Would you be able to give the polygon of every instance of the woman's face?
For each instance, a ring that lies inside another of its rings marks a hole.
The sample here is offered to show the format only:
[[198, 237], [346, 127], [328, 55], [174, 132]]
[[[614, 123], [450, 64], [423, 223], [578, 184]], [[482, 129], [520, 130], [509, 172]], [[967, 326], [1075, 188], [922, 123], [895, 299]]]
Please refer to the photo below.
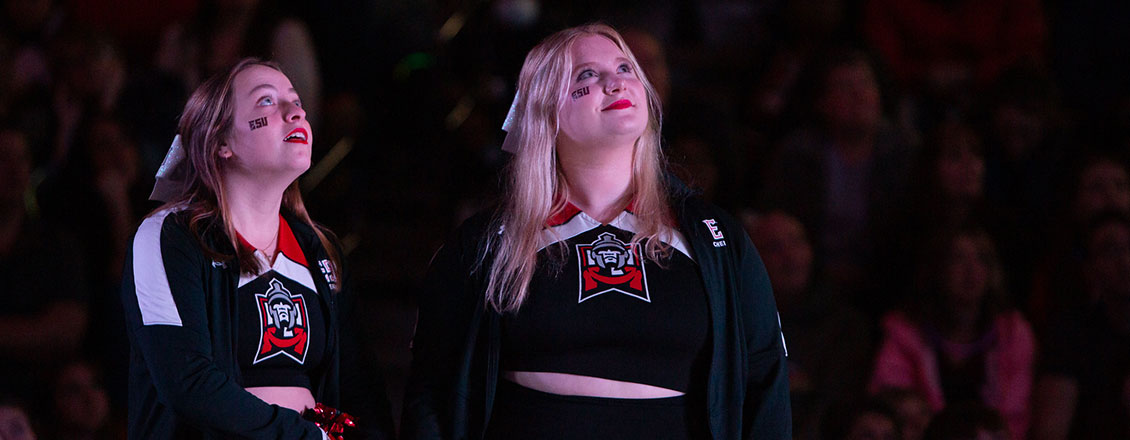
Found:
[[974, 238], [967, 236], [960, 236], [954, 240], [951, 251], [947, 273], [947, 287], [949, 302], [953, 305], [961, 307], [975, 306], [980, 304], [988, 288], [990, 272], [988, 257], [982, 250]]
[[570, 51], [574, 62], [567, 95], [560, 98], [564, 101], [559, 114], [559, 139], [571, 144], [591, 146], [605, 145], [625, 142], [634, 143], [643, 133], [647, 126], [649, 114], [647, 95], [634, 67], [623, 52], [608, 38], [598, 35], [588, 35], [577, 40]]
[[219, 155], [227, 161], [227, 171], [259, 176], [266, 179], [279, 177], [292, 180], [309, 168], [311, 159], [312, 132], [297, 94], [288, 78], [277, 70], [266, 66], [254, 65], [237, 74], [233, 81], [234, 123], [227, 143], [221, 147]]

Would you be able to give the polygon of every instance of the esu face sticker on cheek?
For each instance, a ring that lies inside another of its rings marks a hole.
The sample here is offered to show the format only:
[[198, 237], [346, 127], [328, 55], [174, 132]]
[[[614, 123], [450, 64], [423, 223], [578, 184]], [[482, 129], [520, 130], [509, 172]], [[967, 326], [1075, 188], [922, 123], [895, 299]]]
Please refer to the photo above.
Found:
[[571, 93], [572, 100], [576, 100], [580, 98], [589, 94], [589, 87], [587, 86], [576, 90]]
[[266, 127], [268, 124], [266, 117], [262, 117], [251, 121], [248, 121], [250, 128], [252, 131], [259, 128]]

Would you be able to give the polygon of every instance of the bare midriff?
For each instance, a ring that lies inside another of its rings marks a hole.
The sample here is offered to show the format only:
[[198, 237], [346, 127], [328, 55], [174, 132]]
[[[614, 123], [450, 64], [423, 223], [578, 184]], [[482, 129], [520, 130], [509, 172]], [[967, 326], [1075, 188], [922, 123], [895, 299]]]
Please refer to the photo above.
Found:
[[310, 390], [304, 387], [280, 386], [267, 386], [265, 387], [250, 387], [245, 389], [249, 392], [267, 403], [272, 404], [291, 409], [301, 414], [305, 409], [314, 407], [316, 403], [314, 398]]
[[664, 398], [680, 396], [684, 394], [678, 391], [651, 385], [607, 379], [595, 377], [562, 373], [546, 372], [504, 371], [502, 377], [524, 387], [552, 394], [609, 398], [642, 399]]

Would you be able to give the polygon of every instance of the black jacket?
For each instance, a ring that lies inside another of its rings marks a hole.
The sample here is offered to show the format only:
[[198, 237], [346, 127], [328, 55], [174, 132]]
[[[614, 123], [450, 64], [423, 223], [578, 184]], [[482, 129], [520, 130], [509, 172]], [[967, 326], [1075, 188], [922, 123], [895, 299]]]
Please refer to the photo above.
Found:
[[[740, 223], [718, 208], [695, 198], [679, 198], [673, 202], [680, 230], [688, 240], [703, 277], [711, 323], [711, 353], [706, 402], [708, 423], [714, 439], [785, 439], [791, 437], [791, 418], [784, 344], [769, 281], [762, 262]], [[498, 379], [501, 338], [500, 315], [485, 305], [487, 263], [478, 264], [485, 252], [484, 237], [499, 230], [484, 213], [463, 224], [435, 256], [419, 299], [420, 310], [413, 345], [412, 373], [406, 390], [401, 437], [405, 439], [482, 439], [491, 410]]]
[[[123, 277], [122, 297], [131, 347], [129, 381], [128, 436], [136, 439], [203, 438], [322, 439], [322, 432], [311, 422], [304, 420], [294, 411], [265, 403], [242, 388], [240, 370], [235, 354], [237, 303], [235, 295], [240, 270], [234, 261], [218, 262], [205, 256], [198, 241], [187, 226], [187, 211], [162, 211], [145, 219], [134, 236]], [[328, 310], [330, 332], [324, 365], [312, 377], [315, 400], [331, 406], [338, 407], [339, 345], [337, 299], [318, 263], [328, 258], [312, 228], [295, 217], [284, 215], [307, 259], [324, 310]], [[220, 228], [211, 228], [212, 232], [202, 238], [214, 249], [231, 252], [230, 242]]]

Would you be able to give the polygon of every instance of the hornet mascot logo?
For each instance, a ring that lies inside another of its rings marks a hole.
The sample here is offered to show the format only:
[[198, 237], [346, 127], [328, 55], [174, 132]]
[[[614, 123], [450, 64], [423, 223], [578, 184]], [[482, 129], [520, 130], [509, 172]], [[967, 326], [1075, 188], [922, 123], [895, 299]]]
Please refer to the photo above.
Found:
[[612, 233], [605, 232], [599, 235], [597, 240], [589, 244], [576, 245], [579, 260], [581, 281], [578, 303], [608, 292], [618, 292], [650, 303], [647, 286], [646, 273], [637, 248], [616, 238]]
[[262, 331], [259, 349], [253, 362], [255, 364], [279, 355], [283, 355], [292, 359], [300, 364], [304, 363], [308, 340], [307, 325], [307, 312], [305, 303], [301, 295], [292, 295], [278, 279], [271, 278], [270, 287], [267, 292], [255, 295], [259, 307], [260, 327]]

